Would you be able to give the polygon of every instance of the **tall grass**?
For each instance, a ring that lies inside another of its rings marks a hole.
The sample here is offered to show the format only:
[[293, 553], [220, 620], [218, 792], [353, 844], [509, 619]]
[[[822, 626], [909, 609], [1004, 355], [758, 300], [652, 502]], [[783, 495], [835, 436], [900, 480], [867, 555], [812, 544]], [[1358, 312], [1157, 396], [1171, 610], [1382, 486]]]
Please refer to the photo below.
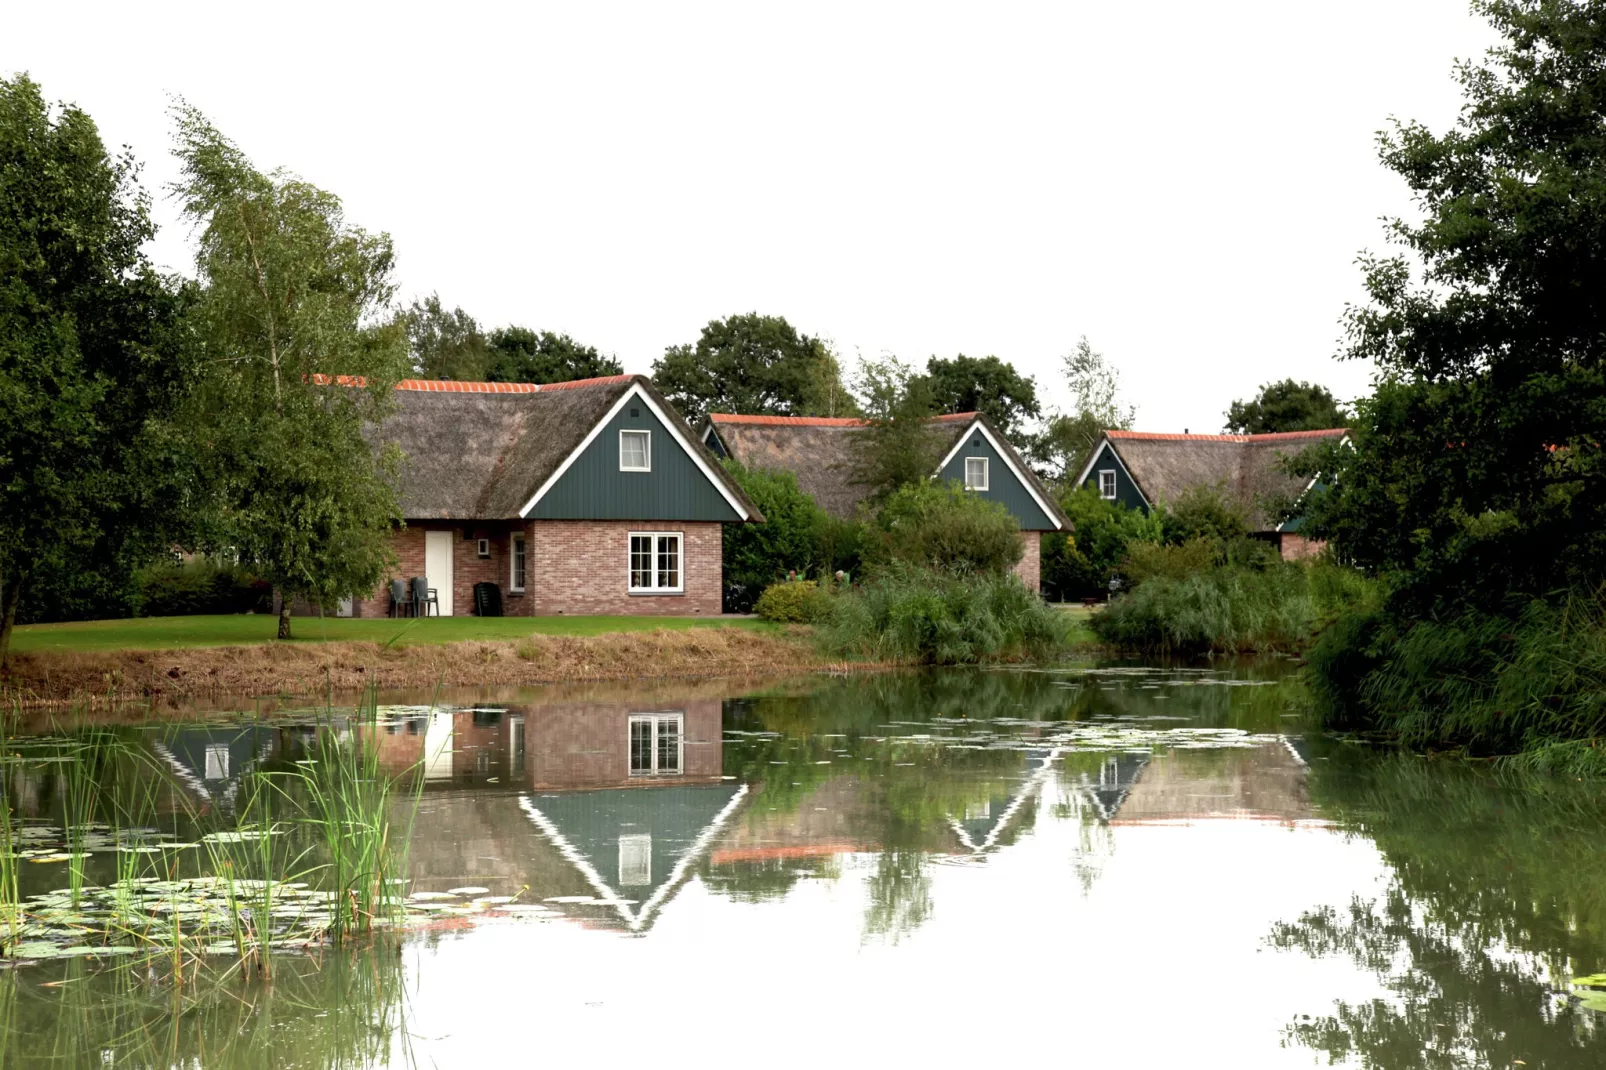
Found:
[[1067, 645], [1068, 622], [1012, 575], [956, 575], [902, 568], [893, 569], [853, 591], [837, 596], [829, 614], [816, 627], [824, 647], [837, 654], [928, 664], [963, 664], [1051, 655]]
[[1310, 655], [1313, 682], [1329, 726], [1376, 730], [1416, 747], [1463, 747], [1476, 754], [1506, 755], [1523, 752], [1520, 765], [1574, 772], [1606, 773], [1606, 630], [1606, 594], [1576, 592], [1554, 604], [1536, 599], [1510, 615], [1494, 615], [1470, 609], [1442, 620], [1422, 620], [1404, 627], [1382, 612], [1357, 615], [1325, 633]]

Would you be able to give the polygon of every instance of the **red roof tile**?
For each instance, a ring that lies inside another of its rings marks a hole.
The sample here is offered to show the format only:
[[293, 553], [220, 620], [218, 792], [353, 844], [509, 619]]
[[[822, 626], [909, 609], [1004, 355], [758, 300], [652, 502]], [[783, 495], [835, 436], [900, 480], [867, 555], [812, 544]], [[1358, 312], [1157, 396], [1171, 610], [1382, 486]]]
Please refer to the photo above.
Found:
[[[810, 417], [711, 413], [708, 418], [716, 424], [729, 424], [775, 426], [802, 426], [851, 427], [868, 425], [868, 420], [855, 418]], [[968, 421], [975, 418], [977, 413], [944, 414], [932, 417], [932, 421], [945, 422]]]
[[1338, 434], [1347, 434], [1346, 427], [1315, 430], [1258, 434], [1186, 434], [1141, 432], [1122, 430], [1110, 430], [1106, 432], [1112, 439], [1123, 440], [1156, 441], [1193, 441], [1251, 443], [1268, 443], [1283, 441], [1331, 437]]
[[618, 375], [547, 384], [500, 382], [479, 382], [448, 380], [408, 379], [397, 383], [397, 390], [451, 393], [528, 394], [616, 383], [633, 378], [628, 375]]

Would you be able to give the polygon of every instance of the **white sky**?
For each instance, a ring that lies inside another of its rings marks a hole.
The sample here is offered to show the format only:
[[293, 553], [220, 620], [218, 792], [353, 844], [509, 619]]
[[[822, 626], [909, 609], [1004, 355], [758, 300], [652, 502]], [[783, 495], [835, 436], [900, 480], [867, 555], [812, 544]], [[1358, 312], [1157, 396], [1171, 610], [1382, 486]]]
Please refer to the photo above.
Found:
[[[1372, 137], [1391, 115], [1447, 126], [1460, 103], [1451, 62], [1480, 55], [1493, 36], [1461, 0], [1347, 0], [1339, 5], [1253, 0], [1030, 4], [678, 4], [180, 5], [5, 2], [0, 72], [30, 71], [51, 99], [74, 101], [94, 115], [108, 143], [132, 145], [154, 190], [172, 177], [166, 94], [182, 93], [265, 167], [283, 165], [343, 197], [350, 221], [394, 235], [403, 300], [435, 290], [491, 327], [508, 321], [570, 333], [645, 373], [666, 345], [692, 341], [708, 319], [751, 310], [784, 315], [801, 330], [830, 338], [845, 358], [891, 352], [918, 364], [931, 354], [995, 354], [1034, 376], [1051, 404], [1066, 400], [1058, 362], [1083, 333], [1120, 368], [1141, 429], [1217, 431], [1228, 403], [1284, 375], [1324, 382], [1345, 398], [1366, 392], [1369, 368], [1333, 362], [1344, 304], [1360, 297], [1357, 251], [1384, 248], [1379, 217], [1411, 208], [1402, 183], [1377, 164]], [[187, 270], [190, 256], [171, 203], [158, 197], [157, 261]]]

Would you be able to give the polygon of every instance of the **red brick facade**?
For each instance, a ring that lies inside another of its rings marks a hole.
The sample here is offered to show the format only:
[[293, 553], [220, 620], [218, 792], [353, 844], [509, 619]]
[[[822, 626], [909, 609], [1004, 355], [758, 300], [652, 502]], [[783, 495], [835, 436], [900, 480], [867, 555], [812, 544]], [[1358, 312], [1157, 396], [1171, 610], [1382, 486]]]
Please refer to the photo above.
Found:
[[[528, 521], [522, 526], [526, 540], [526, 589], [522, 593], [511, 590], [511, 535], [520, 527], [508, 522], [468, 526], [459, 522], [414, 520], [394, 535], [399, 578], [406, 579], [425, 574], [425, 532], [435, 530], [453, 533], [453, 614], [461, 617], [474, 614], [473, 587], [482, 580], [496, 583], [501, 589], [505, 615], [719, 615], [722, 602], [722, 525], [715, 522], [645, 521]], [[684, 594], [631, 594], [628, 588], [630, 532], [681, 532]], [[369, 598], [354, 601], [352, 616], [385, 617], [391, 609], [388, 580]], [[480, 558], [477, 551], [480, 537], [489, 541], [489, 557]]]
[[1020, 561], [1015, 567], [1014, 572], [1030, 591], [1036, 592], [1040, 591], [1041, 561], [1041, 532], [1024, 530], [1020, 532], [1023, 548], [1023, 554]]
[[1321, 553], [1327, 545], [1325, 540], [1313, 540], [1294, 533], [1283, 532], [1278, 534], [1278, 540], [1280, 555], [1286, 561], [1302, 560], [1313, 557]]

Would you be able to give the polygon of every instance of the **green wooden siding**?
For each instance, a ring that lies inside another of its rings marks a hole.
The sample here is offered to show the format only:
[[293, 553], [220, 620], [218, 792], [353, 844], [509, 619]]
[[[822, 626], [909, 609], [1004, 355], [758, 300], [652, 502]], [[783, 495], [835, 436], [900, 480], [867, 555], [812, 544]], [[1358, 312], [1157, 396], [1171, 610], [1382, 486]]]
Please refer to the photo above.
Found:
[[964, 482], [965, 461], [966, 457], [985, 457], [989, 459], [989, 490], [973, 492], [983, 497], [1001, 503], [1014, 515], [1022, 530], [1057, 530], [1055, 522], [1033, 499], [1028, 489], [1014, 474], [1005, 460], [978, 429], [973, 428], [960, 448], [939, 473], [939, 479]]
[[[633, 397], [603, 429], [528, 514], [535, 519], [569, 519], [739, 522], [742, 518], [642, 400]], [[651, 433], [651, 472], [620, 472], [620, 430], [642, 429]]]
[[1128, 507], [1148, 513], [1148, 508], [1141, 493], [1106, 439], [1101, 445], [1083, 485], [1099, 490], [1099, 474], [1101, 470], [1114, 469], [1116, 480], [1116, 495], [1115, 500]]

